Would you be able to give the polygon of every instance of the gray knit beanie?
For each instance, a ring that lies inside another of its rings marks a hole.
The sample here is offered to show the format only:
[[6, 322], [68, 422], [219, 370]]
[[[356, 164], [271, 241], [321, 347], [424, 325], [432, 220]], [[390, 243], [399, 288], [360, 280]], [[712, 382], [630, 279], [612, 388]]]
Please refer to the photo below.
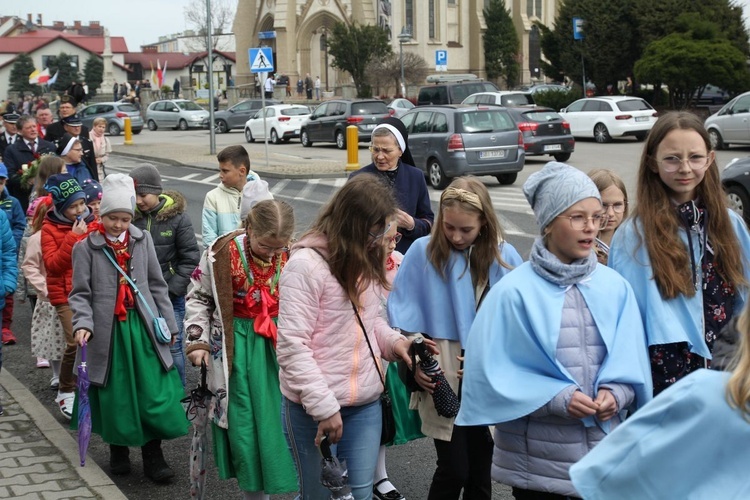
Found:
[[553, 220], [557, 216], [576, 203], [587, 198], [595, 198], [601, 201], [600, 194], [596, 186], [588, 176], [579, 170], [569, 165], [557, 162], [548, 162], [541, 171], [531, 174], [523, 186], [523, 191], [534, 212], [541, 234]]
[[129, 175], [133, 178], [137, 195], [152, 194], [159, 195], [163, 192], [160, 175], [156, 167], [150, 164], [145, 164], [140, 167], [133, 169]]
[[100, 215], [103, 216], [109, 213], [118, 212], [125, 212], [131, 215], [134, 215], [136, 196], [132, 178], [127, 175], [119, 173], [107, 175], [102, 183], [102, 195], [100, 209]]

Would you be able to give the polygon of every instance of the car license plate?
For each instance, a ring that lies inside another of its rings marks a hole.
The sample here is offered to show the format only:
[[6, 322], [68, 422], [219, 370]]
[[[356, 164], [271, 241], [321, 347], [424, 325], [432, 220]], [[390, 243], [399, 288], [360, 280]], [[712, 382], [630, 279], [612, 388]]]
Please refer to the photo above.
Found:
[[479, 156], [480, 159], [491, 158], [505, 158], [506, 156], [506, 151], [504, 150], [490, 150], [488, 151], [480, 151]]
[[546, 145], [544, 146], [544, 150], [545, 152], [552, 151], [561, 151], [562, 147], [560, 144], [552, 144], [550, 145]]
[[364, 127], [365, 130], [371, 130], [375, 128], [376, 126], [376, 124], [365, 124]]
[[294, 132], [295, 135], [299, 135], [300, 133], [300, 129], [295, 129]]
[[644, 122], [649, 120], [649, 117], [647, 116], [638, 116], [640, 117], [636, 117], [635, 120], [637, 122]]

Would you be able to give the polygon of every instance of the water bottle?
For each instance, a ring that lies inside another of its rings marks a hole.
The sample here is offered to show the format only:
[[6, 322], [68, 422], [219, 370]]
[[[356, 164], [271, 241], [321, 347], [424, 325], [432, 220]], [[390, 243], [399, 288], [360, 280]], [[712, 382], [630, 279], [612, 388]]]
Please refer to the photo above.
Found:
[[421, 337], [416, 337], [412, 344], [419, 359], [418, 363], [421, 370], [430, 377], [435, 386], [432, 396], [435, 408], [439, 416], [450, 418], [456, 417], [460, 408], [460, 401], [443, 374], [438, 362], [428, 350]]

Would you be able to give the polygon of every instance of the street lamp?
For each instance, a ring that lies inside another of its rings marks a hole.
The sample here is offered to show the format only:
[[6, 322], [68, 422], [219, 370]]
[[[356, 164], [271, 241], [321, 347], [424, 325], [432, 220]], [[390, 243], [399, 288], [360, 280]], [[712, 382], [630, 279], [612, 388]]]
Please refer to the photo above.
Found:
[[402, 97], [405, 97], [406, 92], [405, 89], [404, 64], [403, 59], [403, 44], [411, 40], [412, 37], [410, 29], [405, 25], [398, 36], [400, 48], [400, 58], [401, 80], [401, 91]]

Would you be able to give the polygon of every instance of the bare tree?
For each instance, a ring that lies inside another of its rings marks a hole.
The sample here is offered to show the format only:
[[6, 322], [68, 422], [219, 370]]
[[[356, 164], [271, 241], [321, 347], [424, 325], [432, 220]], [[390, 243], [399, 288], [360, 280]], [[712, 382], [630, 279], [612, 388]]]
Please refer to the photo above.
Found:
[[[191, 51], [199, 52], [206, 51], [208, 47], [207, 40], [207, 31], [208, 27], [206, 3], [205, 0], [192, 0], [184, 9], [185, 19], [187, 27], [197, 35], [193, 38], [186, 40], [186, 44]], [[234, 19], [235, 13], [236, 2], [229, 0], [211, 0], [212, 48], [216, 51], [222, 37], [216, 36], [231, 31], [231, 27]]]
[[[400, 91], [401, 69], [401, 62], [399, 53], [394, 53], [381, 58], [372, 60], [368, 65], [367, 73], [369, 82], [376, 90], [375, 94], [380, 95], [392, 89], [397, 95]], [[429, 67], [424, 58], [417, 54], [410, 52], [404, 52], [403, 56], [404, 70], [404, 77], [406, 85], [419, 85], [423, 84], [429, 72]]]

